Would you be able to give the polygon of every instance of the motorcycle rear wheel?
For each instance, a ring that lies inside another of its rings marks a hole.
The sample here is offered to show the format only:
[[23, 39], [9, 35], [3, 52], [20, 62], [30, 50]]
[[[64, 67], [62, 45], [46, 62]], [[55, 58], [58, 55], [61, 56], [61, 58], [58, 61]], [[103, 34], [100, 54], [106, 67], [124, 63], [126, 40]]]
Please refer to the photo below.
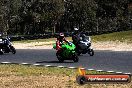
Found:
[[94, 55], [94, 50], [92, 49], [90, 49], [88, 53], [91, 57], [92, 56]]
[[82, 54], [79, 52], [77, 52], [77, 55], [80, 56]]
[[80, 56], [81, 54], [81, 53], [76, 47], [76, 51], [75, 49], [77, 55]]
[[0, 51], [0, 55], [3, 55], [4, 53], [1, 49]]
[[15, 54], [16, 53], [16, 49], [12, 46], [10, 46], [10, 47], [12, 54]]

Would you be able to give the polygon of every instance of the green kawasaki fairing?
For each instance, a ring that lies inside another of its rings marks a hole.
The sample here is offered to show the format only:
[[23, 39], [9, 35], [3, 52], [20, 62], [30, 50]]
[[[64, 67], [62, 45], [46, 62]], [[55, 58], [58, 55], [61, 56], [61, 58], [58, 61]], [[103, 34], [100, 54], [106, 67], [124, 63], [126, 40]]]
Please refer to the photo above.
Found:
[[[61, 59], [66, 60], [73, 60], [74, 62], [78, 62], [78, 56], [76, 55], [75, 48], [76, 48], [74, 44], [70, 42], [68, 43], [62, 43], [61, 48], [62, 46], [63, 52], [61, 52], [61, 56], [59, 53], [59, 56], [57, 52], [57, 57], [60, 61], [60, 59], [63, 60]], [[53, 48], [56, 49], [56, 44], [53, 44]], [[62, 60], [61, 62], [63, 62]]]
[[64, 43], [66, 44], [62, 44], [62, 49], [64, 50], [62, 54], [62, 55], [64, 58], [68, 58], [72, 56], [74, 53], [75, 55], [75, 46], [72, 42], [70, 46], [68, 43]]
[[[72, 55], [75, 54], [75, 48], [76, 48], [74, 44], [72, 43], [71, 42], [69, 46], [69, 43], [62, 43], [61, 47], [62, 47], [63, 50], [62, 55], [63, 58], [68, 58]], [[53, 48], [56, 49], [56, 44], [53, 44]]]

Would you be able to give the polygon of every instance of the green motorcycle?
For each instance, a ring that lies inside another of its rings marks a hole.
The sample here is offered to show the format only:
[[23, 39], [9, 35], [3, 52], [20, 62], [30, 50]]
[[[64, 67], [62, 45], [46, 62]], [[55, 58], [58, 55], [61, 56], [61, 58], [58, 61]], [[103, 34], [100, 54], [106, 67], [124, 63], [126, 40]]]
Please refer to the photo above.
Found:
[[[64, 60], [73, 60], [74, 62], [78, 62], [79, 59], [75, 51], [75, 45], [73, 43], [69, 42], [64, 42], [61, 44], [62, 50], [63, 51], [59, 52], [57, 51], [56, 55], [59, 61], [60, 62], [64, 62]], [[53, 48], [56, 49], [56, 44], [53, 44]]]

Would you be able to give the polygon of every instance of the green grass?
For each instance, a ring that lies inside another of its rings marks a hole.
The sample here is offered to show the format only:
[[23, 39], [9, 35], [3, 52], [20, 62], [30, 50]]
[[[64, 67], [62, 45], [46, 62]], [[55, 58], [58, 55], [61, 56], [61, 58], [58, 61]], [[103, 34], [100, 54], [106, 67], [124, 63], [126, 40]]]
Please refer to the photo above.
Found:
[[[58, 86], [62, 86], [65, 85], [66, 88], [103, 88], [108, 86], [109, 87], [109, 86], [113, 86], [114, 84], [111, 84], [111, 85], [108, 84], [102, 84], [102, 85], [98, 84], [97, 85], [96, 84], [93, 85], [93, 84], [86, 84], [82, 86], [81, 85], [77, 84], [77, 82], [76, 82], [76, 77], [78, 75], [78, 70], [77, 69], [68, 69], [68, 68], [57, 68], [57, 67], [32, 66], [34, 65], [0, 64], [0, 78], [1, 78], [0, 84], [2, 88], [7, 88], [8, 87], [8, 88], [18, 88], [20, 86], [21, 88], [44, 88], [44, 87], [47, 88], [51, 86], [52, 87], [57, 84]], [[113, 74], [113, 73], [107, 73], [107, 72], [87, 71], [86, 74]], [[53, 83], [54, 81], [57, 82], [59, 80], [61, 81], [59, 83], [61, 82], [61, 84]], [[118, 86], [123, 88], [122, 86], [125, 84], [120, 84], [120, 85], [118, 85]], [[129, 84], [125, 86], [131, 86], [131, 84]], [[51, 82], [53, 78], [53, 82]], [[50, 84], [50, 82], [54, 84]], [[62, 79], [60, 78], [59, 77], [62, 77]], [[57, 86], [55, 88], [58, 88]], [[49, 78], [50, 76], [51, 78]], [[47, 84], [49, 85], [47, 86]], [[47, 87], [45, 87], [46, 85]], [[117, 86], [117, 85], [114, 85]], [[58, 87], [61, 88], [61, 87]], [[128, 88], [128, 87], [125, 87]]]
[[132, 30], [130, 31], [116, 32], [115, 33], [105, 34], [100, 35], [92, 36], [93, 42], [102, 41], [118, 41], [123, 42], [132, 43]]
[[[105, 34], [99, 35], [91, 36], [93, 42], [104, 41], [118, 41], [123, 42], [132, 43], [132, 30], [128, 31], [116, 32], [115, 33]], [[51, 38], [47, 39], [43, 39], [29, 40], [15, 41], [13, 42], [16, 43], [24, 43], [39, 42], [50, 42], [48, 41], [53, 42], [57, 41], [56, 40], [56, 38]], [[70, 41], [72, 41], [72, 38], [70, 37], [65, 38]]]
[[[0, 67], [0, 76], [8, 76], [12, 75], [19, 76], [30, 76], [45, 75], [61, 75], [70, 76], [74, 76], [78, 75], [78, 71], [79, 70], [75, 69], [62, 68], [52, 67], [36, 66], [28, 65], [21, 65], [11, 64], [9, 65], [5, 64], [1, 64]], [[108, 74], [110, 73], [104, 72], [90, 71], [85, 72], [88, 74]]]

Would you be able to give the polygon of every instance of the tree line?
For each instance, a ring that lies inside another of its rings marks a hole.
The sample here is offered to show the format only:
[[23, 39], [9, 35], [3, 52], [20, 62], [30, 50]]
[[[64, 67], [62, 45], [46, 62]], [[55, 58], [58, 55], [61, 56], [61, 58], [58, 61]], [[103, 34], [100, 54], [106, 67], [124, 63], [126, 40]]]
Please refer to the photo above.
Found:
[[60, 32], [72, 32], [74, 27], [78, 27], [81, 31], [96, 32], [116, 31], [127, 30], [132, 28], [132, 7], [131, 0], [0, 0], [0, 32], [8, 34], [11, 34], [15, 35], [17, 34], [22, 35], [26, 35], [43, 34], [47, 32], [53, 32], [51, 33]]

